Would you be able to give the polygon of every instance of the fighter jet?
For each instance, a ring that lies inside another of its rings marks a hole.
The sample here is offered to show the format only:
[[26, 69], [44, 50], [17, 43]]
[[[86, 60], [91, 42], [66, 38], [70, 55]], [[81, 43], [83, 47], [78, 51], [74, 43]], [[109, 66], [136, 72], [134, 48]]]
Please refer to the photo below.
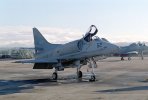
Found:
[[77, 70], [77, 80], [82, 79], [83, 74], [81, 70], [80, 70], [83, 65], [91, 64], [90, 65], [90, 66], [92, 70], [91, 72], [89, 81], [95, 81], [96, 79], [94, 71], [94, 68], [98, 67], [95, 61], [94, 58], [95, 57], [106, 54], [115, 53], [119, 49], [118, 46], [115, 45], [107, 41], [105, 41], [99, 38], [94, 36], [97, 34], [98, 30], [95, 25], [91, 25], [88, 31], [83, 37], [77, 40], [75, 40], [71, 42], [63, 44], [52, 44], [47, 41], [38, 30], [37, 28], [33, 28], [33, 32], [35, 49], [35, 59], [31, 59], [27, 60], [16, 61], [16, 63], [34, 63], [33, 69], [54, 69], [54, 71], [52, 75], [52, 79], [55, 80], [59, 79], [58, 78], [58, 71], [64, 71], [64, 68], [73, 67], [75, 67]]
[[144, 59], [143, 54], [144, 51], [148, 51], [148, 46], [146, 46], [146, 45], [139, 42], [140, 43], [133, 43], [128, 46], [120, 47], [119, 52], [116, 54], [114, 55], [119, 55], [121, 58], [121, 60], [124, 60], [124, 57], [128, 57], [128, 60], [131, 60], [131, 57], [136, 55], [140, 55], [142, 60]]

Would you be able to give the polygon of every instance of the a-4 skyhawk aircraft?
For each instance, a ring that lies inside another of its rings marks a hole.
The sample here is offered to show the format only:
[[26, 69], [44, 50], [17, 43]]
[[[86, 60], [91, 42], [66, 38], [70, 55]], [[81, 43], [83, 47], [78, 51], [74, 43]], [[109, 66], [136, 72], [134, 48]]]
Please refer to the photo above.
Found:
[[89, 63], [92, 70], [90, 73], [91, 73], [89, 81], [95, 81], [96, 77], [95, 78], [94, 68], [98, 66], [97, 65], [94, 59], [94, 57], [106, 54], [114, 53], [118, 51], [119, 47], [107, 41], [106, 41], [94, 36], [97, 34], [98, 30], [95, 25], [91, 25], [88, 32], [86, 33], [84, 37], [78, 40], [73, 41], [65, 44], [52, 44], [47, 41], [36, 28], [33, 28], [34, 41], [35, 49], [35, 59], [28, 60], [16, 61], [16, 63], [34, 63], [34, 65], [33, 69], [54, 69], [54, 74], [53, 72], [52, 78], [53, 80], [57, 80], [58, 76], [57, 72], [60, 71], [64, 71], [64, 68], [72, 67], [76, 67], [77, 69], [77, 78], [80, 79], [81, 79], [83, 75], [81, 70], [81, 66], [86, 65]]
[[119, 55], [121, 58], [121, 60], [124, 60], [124, 57], [128, 57], [128, 60], [131, 60], [131, 57], [136, 55], [140, 55], [142, 60], [144, 59], [143, 54], [143, 52], [148, 51], [148, 46], [146, 46], [146, 45], [139, 42], [140, 43], [133, 43], [128, 46], [120, 47], [119, 52], [116, 54], [114, 55]]

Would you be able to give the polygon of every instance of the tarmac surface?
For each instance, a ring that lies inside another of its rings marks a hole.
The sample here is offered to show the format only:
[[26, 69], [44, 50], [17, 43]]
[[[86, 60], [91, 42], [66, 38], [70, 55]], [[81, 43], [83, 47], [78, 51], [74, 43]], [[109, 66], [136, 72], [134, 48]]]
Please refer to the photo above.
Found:
[[4, 61], [0, 61], [0, 100], [148, 100], [148, 57], [144, 57], [144, 61], [137, 57], [133, 57], [131, 61], [126, 60], [121, 62], [119, 57], [111, 57], [97, 62], [98, 66], [95, 70], [97, 81], [95, 82], [90, 82], [88, 81], [87, 66], [82, 67], [81, 71], [82, 70], [84, 74], [82, 81], [78, 82], [76, 79], [76, 68], [69, 68], [64, 71], [58, 73], [59, 75], [59, 80], [56, 82], [52, 80], [51, 79], [51, 75], [52, 77], [53, 70], [36, 70], [32, 69], [33, 64], [23, 64], [11, 63], [15, 61], [13, 60]]

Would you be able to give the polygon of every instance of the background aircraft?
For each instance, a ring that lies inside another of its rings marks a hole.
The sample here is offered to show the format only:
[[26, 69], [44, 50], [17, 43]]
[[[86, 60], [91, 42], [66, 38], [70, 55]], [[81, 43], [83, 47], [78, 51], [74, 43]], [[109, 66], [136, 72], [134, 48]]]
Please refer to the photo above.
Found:
[[107, 41], [102, 40], [97, 37], [93, 37], [97, 34], [98, 30], [95, 25], [91, 25], [88, 32], [86, 32], [85, 36], [82, 38], [78, 40], [73, 41], [65, 44], [52, 44], [48, 42], [47, 41], [36, 28], [33, 28], [33, 32], [35, 49], [35, 59], [26, 60], [16, 61], [16, 63], [34, 63], [34, 65], [33, 69], [54, 69], [54, 72], [52, 76], [53, 80], [57, 80], [58, 76], [57, 72], [59, 71], [63, 71], [65, 67], [66, 68], [71, 67], [76, 67], [77, 69], [77, 78], [81, 80], [82, 76], [81, 66], [86, 65], [89, 63], [92, 70], [91, 73], [90, 81], [95, 81], [95, 77], [94, 68], [98, 66], [97, 65], [94, 59], [94, 57], [107, 54], [114, 53], [119, 49], [118, 46], [115, 45]]
[[124, 57], [128, 57], [128, 60], [131, 60], [131, 56], [135, 56], [136, 54], [136, 56], [140, 55], [142, 60], [144, 59], [143, 54], [143, 52], [148, 51], [148, 46], [147, 46], [143, 43], [139, 43], [141, 42], [137, 43], [133, 43], [128, 46], [120, 47], [119, 52], [114, 55], [119, 55], [121, 58], [121, 60], [124, 60]]

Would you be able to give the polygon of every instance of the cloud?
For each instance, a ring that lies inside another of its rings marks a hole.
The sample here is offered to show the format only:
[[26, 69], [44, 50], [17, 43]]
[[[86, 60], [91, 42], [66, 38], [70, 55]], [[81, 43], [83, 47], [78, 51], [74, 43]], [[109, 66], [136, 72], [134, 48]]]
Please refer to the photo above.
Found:
[[[0, 47], [20, 47], [33, 46], [33, 40], [32, 27], [26, 26], [7, 26], [3, 27], [0, 27]], [[62, 28], [46, 27], [40, 27], [38, 28], [39, 30], [48, 41], [52, 43], [66, 43], [66, 42], [81, 38], [83, 33], [78, 30], [74, 29]]]
[[[0, 47], [33, 47], [34, 45], [33, 35], [32, 31], [32, 27], [28, 26], [2, 26], [4, 27], [0, 27]], [[76, 29], [66, 28], [48, 27], [37, 27], [39, 30], [47, 40], [51, 43], [65, 43], [76, 39], [80, 39], [85, 33], [80, 31], [81, 30]], [[111, 42], [115, 43], [120, 42], [132, 42], [143, 41], [147, 41], [148, 39], [148, 37], [141, 35], [130, 33], [113, 33], [109, 34], [103, 33], [98, 32], [97, 36], [101, 37], [105, 37], [106, 38]]]
[[101, 33], [103, 34], [97, 34], [101, 37], [104, 37], [108, 39], [109, 41], [114, 43], [123, 42], [132, 42], [130, 43], [135, 42], [141, 41], [142, 42], [147, 42], [148, 41], [148, 37], [147, 37], [144, 35], [131, 33], [129, 32], [123, 33], [125, 32], [119, 32], [121, 33], [117, 33], [105, 34]]

